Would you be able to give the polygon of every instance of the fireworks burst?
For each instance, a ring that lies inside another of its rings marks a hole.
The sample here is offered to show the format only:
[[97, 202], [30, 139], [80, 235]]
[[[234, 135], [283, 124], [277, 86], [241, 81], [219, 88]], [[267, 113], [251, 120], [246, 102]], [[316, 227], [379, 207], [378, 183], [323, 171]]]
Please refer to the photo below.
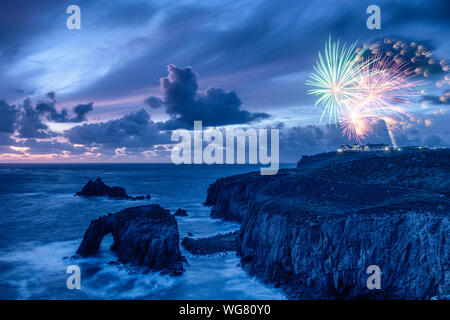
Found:
[[340, 117], [339, 125], [342, 131], [342, 134], [346, 136], [350, 139], [355, 139], [358, 143], [371, 132], [370, 122], [371, 118], [366, 115], [360, 113], [360, 109], [356, 108], [353, 110]]
[[365, 49], [357, 51], [355, 42], [348, 47], [344, 44], [341, 49], [339, 39], [336, 43], [332, 43], [330, 36], [328, 43], [325, 44], [324, 58], [319, 52], [319, 59], [314, 67], [315, 73], [311, 74], [311, 80], [307, 80], [306, 84], [314, 87], [308, 91], [308, 93], [319, 97], [314, 105], [321, 105], [324, 107], [321, 117], [321, 122], [324, 117], [327, 117], [329, 122], [337, 124], [341, 115], [347, 111], [349, 102], [359, 95], [357, 84], [358, 80], [358, 71], [357, 64], [361, 59]]
[[330, 39], [325, 47], [325, 60], [319, 52], [319, 60], [314, 68], [315, 72], [306, 83], [314, 88], [307, 92], [319, 97], [316, 102], [316, 106], [320, 104], [323, 108], [321, 120], [328, 115], [329, 122], [340, 126], [343, 135], [359, 142], [372, 131], [373, 124], [379, 121], [384, 121], [386, 125], [392, 144], [396, 147], [393, 131], [399, 123], [398, 119], [403, 116], [407, 117], [406, 108], [411, 102], [410, 98], [417, 95], [415, 89], [421, 83], [410, 80], [414, 75], [414, 71], [407, 68], [406, 62], [397, 61], [393, 58], [379, 54], [369, 58], [363, 56], [365, 48], [361, 50], [355, 50], [356, 42], [346, 49], [345, 45], [339, 50], [339, 41], [333, 44]]
[[404, 63], [396, 63], [394, 59], [384, 56], [378, 55], [373, 58], [365, 60], [370, 62], [361, 64], [358, 70], [358, 76], [357, 89], [360, 94], [352, 103], [363, 109], [382, 116], [387, 116], [405, 113], [405, 108], [410, 102], [410, 98], [418, 94], [413, 90], [419, 85], [419, 82], [410, 80], [414, 75], [413, 71], [409, 70]]

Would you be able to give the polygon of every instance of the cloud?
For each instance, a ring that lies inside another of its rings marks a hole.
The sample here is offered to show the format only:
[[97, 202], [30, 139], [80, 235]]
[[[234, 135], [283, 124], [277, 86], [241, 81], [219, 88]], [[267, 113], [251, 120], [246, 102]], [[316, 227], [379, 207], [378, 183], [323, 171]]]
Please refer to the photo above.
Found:
[[42, 110], [34, 107], [30, 99], [25, 99], [22, 105], [17, 106], [8, 104], [5, 100], [0, 100], [0, 144], [12, 144], [15, 142], [9, 137], [17, 132], [19, 138], [48, 138], [55, 135], [49, 129], [47, 125], [42, 121], [41, 116]]
[[28, 148], [26, 153], [35, 154], [60, 154], [65, 151], [65, 152], [69, 152], [73, 155], [78, 154], [82, 154], [87, 151], [87, 148], [83, 146], [75, 146], [71, 143], [54, 140], [41, 141], [34, 139], [27, 139], [26, 141], [15, 145]]
[[[235, 87], [239, 87], [241, 92], [247, 91], [253, 94], [253, 84], [260, 89], [259, 85], [274, 76], [292, 71], [293, 66], [298, 71], [311, 65], [313, 60], [310, 53], [315, 52], [318, 47], [310, 44], [313, 39], [326, 39], [331, 29], [341, 34], [348, 31], [355, 32], [354, 18], [364, 15], [347, 4], [339, 6], [339, 16], [332, 10], [327, 11], [319, 10], [324, 4], [311, 3], [296, 5], [286, 3], [281, 5], [276, 2], [257, 2], [251, 3], [234, 3], [226, 6], [213, 2], [203, 6], [196, 3], [164, 5], [158, 8], [159, 23], [154, 23], [154, 28], [144, 35], [126, 33], [127, 43], [114, 50], [115, 54], [125, 53], [119, 63], [112, 65], [109, 72], [87, 87], [79, 89], [78, 96], [101, 97], [122, 96], [134, 91], [139, 92], [148, 87], [148, 80], [160, 76], [162, 65], [173, 63], [180, 65], [191, 65], [203, 75], [204, 79], [228, 76]], [[306, 26], [315, 25], [303, 33]], [[355, 30], [368, 31], [366, 27]], [[142, 52], [138, 57], [134, 52]], [[328, 6], [335, 5], [329, 2]]]
[[[281, 127], [280, 132], [280, 160], [283, 162], [295, 162], [303, 155], [307, 155], [314, 154], [326, 151], [335, 151], [340, 145], [358, 143], [357, 141], [348, 139], [342, 135], [341, 129], [333, 125], [305, 125], [307, 126]], [[450, 120], [450, 113], [443, 111], [418, 118], [412, 118], [405, 128], [400, 127], [392, 131], [395, 140], [398, 146], [421, 146], [419, 145], [447, 147], [450, 142], [450, 131], [447, 126]], [[384, 121], [378, 121], [373, 124], [373, 128], [369, 135], [360, 142], [364, 144], [371, 143], [379, 143], [392, 144], [386, 125]]]
[[164, 106], [167, 114], [172, 118], [163, 124], [163, 128], [167, 129], [188, 128], [192, 128], [195, 120], [202, 120], [204, 126], [220, 126], [232, 124], [244, 124], [264, 119], [270, 116], [265, 113], [252, 113], [241, 109], [242, 103], [234, 91], [226, 92], [222, 89], [212, 88], [207, 89], [205, 93], [198, 93], [198, 75], [192, 71], [192, 67], [179, 68], [171, 64], [168, 67], [169, 76], [160, 79], [160, 86], [163, 98], [161, 99], [153, 96], [146, 99], [146, 103], [153, 108]]
[[14, 133], [17, 128], [18, 138], [34, 138], [45, 139], [59, 135], [50, 130], [44, 120], [62, 123], [70, 122], [75, 123], [85, 121], [87, 113], [93, 110], [93, 103], [81, 104], [73, 108], [74, 117], [70, 118], [67, 109], [63, 108], [59, 111], [56, 107], [56, 96], [52, 91], [46, 94], [46, 101], [40, 101], [34, 106], [30, 98], [23, 100], [23, 104], [18, 107], [8, 105], [4, 100], [0, 101], [0, 109], [4, 115], [0, 122], [1, 130], [8, 130], [7, 133]]
[[42, 121], [41, 116], [41, 112], [33, 107], [32, 101], [28, 98], [24, 100], [22, 107], [22, 114], [17, 124], [18, 128], [18, 136], [21, 138], [48, 138], [55, 135], [55, 134], [51, 132], [46, 124]]
[[16, 142], [12, 139], [11, 138], [9, 134], [2, 132], [0, 132], [0, 146], [11, 145], [15, 143]]
[[168, 133], [162, 133], [156, 123], [150, 120], [150, 116], [144, 109], [133, 112], [121, 118], [100, 123], [86, 124], [74, 127], [64, 132], [65, 137], [68, 138], [71, 143], [87, 145], [101, 145], [107, 148], [128, 148], [133, 147], [137, 148], [142, 147], [151, 146], [155, 144], [166, 143], [170, 141]]
[[[15, 1], [2, 1], [0, 5], [0, 57], [8, 58], [13, 55], [17, 54], [20, 50], [29, 40], [45, 32], [48, 32], [48, 28], [56, 22], [50, 18], [57, 12], [60, 12], [59, 16], [64, 16], [65, 11], [59, 11], [60, 7], [56, 5], [53, 0], [43, 0], [39, 2], [23, 0], [17, 0]], [[35, 17], [38, 12], [40, 16], [39, 20]]]
[[47, 120], [56, 122], [61, 123], [76, 122], [82, 122], [86, 120], [86, 114], [93, 110], [93, 103], [80, 104], [73, 108], [73, 113], [75, 113], [75, 116], [71, 118], [69, 117], [67, 109], [63, 108], [59, 111], [57, 110], [56, 105], [57, 105], [56, 96], [54, 92], [49, 92], [46, 96], [47, 100], [45, 102], [41, 102], [37, 103], [36, 107], [36, 111], [42, 116], [46, 116]]
[[435, 135], [432, 135], [428, 137], [424, 140], [425, 145], [432, 146], [439, 146], [443, 144], [443, 142], [441, 138]]
[[150, 96], [144, 100], [145, 103], [153, 109], [157, 109], [161, 107], [163, 104], [163, 100], [159, 98], [154, 96]]
[[[291, 105], [307, 98], [301, 83], [294, 83], [297, 89], [285, 94], [282, 85], [271, 82], [272, 78], [291, 72], [309, 72], [320, 49], [330, 33], [347, 41], [378, 39], [373, 30], [368, 30], [365, 25], [367, 3], [351, 1], [336, 2], [330, 1], [299, 3], [268, 1], [243, 2], [215, 1], [201, 4], [196, 2], [152, 2], [150, 6], [141, 0], [119, 0], [99, 6], [91, 1], [84, 4], [82, 10], [90, 13], [81, 19], [87, 28], [74, 39], [72, 33], [67, 31], [61, 23], [66, 17], [64, 3], [56, 5], [51, 1], [17, 1], [5, 1], [0, 22], [0, 39], [8, 39], [1, 43], [0, 50], [8, 44], [17, 43], [17, 64], [10, 64], [14, 72], [5, 72], [0, 78], [10, 85], [14, 79], [14, 89], [42, 88], [43, 83], [50, 87], [49, 80], [56, 79], [56, 84], [70, 78], [65, 67], [57, 68], [51, 77], [28, 77], [24, 82], [23, 62], [38, 57], [43, 59], [28, 72], [40, 74], [59, 62], [65, 62], [67, 55], [76, 50], [81, 42], [95, 41], [98, 45], [81, 50], [72, 60], [77, 65], [86, 65], [86, 61], [94, 61], [95, 68], [89, 68], [87, 73], [93, 75], [89, 82], [86, 78], [69, 83], [70, 98], [76, 100], [87, 98], [95, 101], [127, 96], [132, 97], [148, 87], [149, 82], [159, 78], [166, 64], [191, 65], [206, 79], [221, 79], [222, 89], [232, 83], [234, 88], [239, 88], [239, 96], [246, 104], [246, 109], [252, 112], [255, 105], [261, 108], [264, 102], [266, 108], [256, 111], [264, 111], [274, 105]], [[444, 28], [448, 22], [448, 0], [436, 1], [431, 4], [425, 1], [414, 1], [410, 3], [377, 1], [382, 9], [383, 34], [395, 33], [401, 36], [428, 39], [439, 48], [446, 49], [448, 36], [448, 28]], [[76, 80], [81, 68], [72, 77]], [[49, 53], [48, 47], [55, 48]]]
[[93, 102], [85, 104], [80, 104], [75, 107], [74, 106], [73, 112], [77, 115], [69, 121], [73, 122], [81, 122], [86, 121], [86, 114], [93, 110]]
[[301, 126], [297, 126], [290, 128], [287, 132], [284, 137], [284, 142], [288, 142], [292, 145], [296, 145], [300, 143], [307, 146], [314, 147], [318, 145], [318, 140], [323, 139], [325, 134], [321, 128], [313, 125], [308, 125], [303, 127]]
[[[51, 93], [47, 94], [47, 95], [50, 100], [46, 102], [38, 102], [35, 108], [36, 112], [41, 116], [46, 114], [47, 120], [58, 122], [69, 122], [68, 113], [66, 109], [61, 109], [63, 110], [59, 111], [55, 108], [56, 101], [54, 99], [54, 94]], [[53, 97], [53, 99], [51, 98], [49, 97]]]
[[15, 105], [9, 105], [6, 101], [2, 100], [0, 100], [0, 133], [12, 133], [15, 131], [17, 116], [18, 118], [18, 110]]
[[339, 145], [346, 143], [347, 141], [341, 134], [339, 129], [333, 126], [327, 125], [305, 125], [307, 126], [282, 127], [280, 130], [280, 158], [282, 162], [295, 162], [299, 160], [302, 155], [308, 155], [326, 151], [333, 151], [337, 149]]
[[446, 105], [450, 104], [450, 92], [448, 89], [443, 95], [439, 96], [426, 95], [422, 97], [422, 101], [426, 103], [430, 103], [436, 105]]
[[65, 141], [61, 141], [56, 138], [45, 140], [36, 139], [32, 138], [28, 139], [23, 139], [19, 141], [11, 140], [7, 143], [3, 144], [1, 140], [1, 133], [0, 135], [0, 158], [7, 159], [15, 161], [20, 160], [33, 160], [40, 159], [53, 160], [82, 159], [89, 154], [95, 155], [95, 153], [90, 152], [90, 148], [78, 145], [74, 145]]

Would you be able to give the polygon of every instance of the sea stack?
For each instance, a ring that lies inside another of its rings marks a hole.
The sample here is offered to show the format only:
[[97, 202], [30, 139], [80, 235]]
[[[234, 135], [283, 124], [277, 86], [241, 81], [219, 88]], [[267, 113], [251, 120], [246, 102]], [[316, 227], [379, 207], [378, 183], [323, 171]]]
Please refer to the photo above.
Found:
[[184, 258], [181, 254], [179, 247], [179, 237], [178, 228], [176, 220], [170, 213], [170, 211], [165, 209], [158, 205], [150, 205], [128, 208], [113, 214], [109, 214], [92, 220], [76, 253], [82, 257], [90, 256], [96, 254], [105, 235], [111, 233], [114, 240], [111, 250], [115, 251], [120, 262], [147, 267], [152, 271], [160, 271], [174, 275], [179, 275], [184, 271], [183, 266]]
[[141, 196], [133, 197], [128, 195], [123, 187], [116, 186], [110, 187], [104, 183], [99, 176], [95, 181], [89, 180], [82, 189], [81, 191], [76, 193], [75, 196], [90, 197], [108, 197], [109, 199], [120, 200], [150, 200], [151, 198], [150, 194], [147, 194], [147, 196]]

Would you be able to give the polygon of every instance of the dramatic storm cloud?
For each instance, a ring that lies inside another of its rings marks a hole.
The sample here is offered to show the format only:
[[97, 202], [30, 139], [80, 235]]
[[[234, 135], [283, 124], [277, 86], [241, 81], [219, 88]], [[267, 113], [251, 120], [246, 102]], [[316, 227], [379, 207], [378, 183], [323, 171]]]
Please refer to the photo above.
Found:
[[47, 125], [42, 121], [41, 116], [41, 111], [37, 110], [33, 105], [30, 99], [26, 99], [23, 103], [22, 108], [22, 114], [18, 122], [18, 136], [21, 138], [48, 138], [54, 135], [49, 129]]
[[[28, 98], [18, 105], [12, 105], [4, 100], [0, 100], [0, 145], [10, 145], [2, 151], [4, 153], [14, 152], [20, 154], [20, 150], [40, 154], [50, 150], [60, 154], [63, 151], [69, 151], [75, 153], [75, 149], [72, 144], [59, 142], [52, 139], [61, 135], [56, 132], [53, 132], [49, 127], [47, 122], [75, 123], [85, 121], [87, 112], [92, 111], [93, 107], [92, 103], [78, 105], [73, 110], [74, 116], [70, 118], [66, 109], [63, 108], [59, 111], [56, 107], [56, 98], [55, 93], [51, 92], [46, 95], [46, 102], [41, 101], [34, 105], [32, 101]], [[11, 137], [15, 137], [28, 140], [15, 140]], [[46, 141], [38, 141], [35, 139], [51, 139]], [[80, 151], [79, 146], [76, 150]], [[13, 148], [21, 148], [16, 150]], [[41, 152], [38, 148], [42, 148]]]
[[75, 107], [74, 106], [73, 112], [77, 115], [69, 121], [73, 122], [81, 122], [86, 121], [86, 114], [93, 110], [93, 103], [89, 103], [85, 104], [80, 104]]
[[74, 117], [70, 117], [66, 108], [57, 109], [56, 104], [56, 97], [54, 93], [52, 92], [46, 94], [46, 101], [41, 101], [34, 105], [30, 98], [26, 98], [18, 107], [10, 105], [4, 101], [0, 101], [0, 110], [3, 114], [0, 122], [1, 132], [14, 133], [16, 129], [18, 138], [36, 138], [43, 139], [53, 137], [58, 135], [50, 130], [47, 122], [66, 123], [78, 123], [86, 120], [86, 114], [93, 110], [93, 103], [81, 104], [73, 108]]
[[234, 91], [226, 92], [222, 89], [212, 88], [208, 88], [205, 93], [199, 93], [197, 80], [198, 76], [190, 67], [179, 68], [174, 65], [168, 65], [169, 76], [159, 80], [163, 98], [162, 99], [152, 96], [146, 99], [146, 103], [151, 107], [155, 109], [164, 106], [167, 114], [172, 118], [161, 127], [167, 129], [188, 128], [192, 128], [195, 120], [202, 120], [204, 126], [220, 126], [232, 124], [243, 124], [264, 119], [270, 116], [265, 113], [252, 113], [241, 109], [242, 103]]
[[43, 102], [39, 102], [36, 106], [36, 110], [39, 114], [47, 117], [47, 120], [59, 123], [75, 122], [74, 123], [86, 121], [86, 114], [93, 110], [93, 103], [80, 104], [73, 108], [74, 117], [69, 117], [67, 109], [63, 108], [59, 111], [56, 106], [56, 96], [54, 92], [48, 92], [47, 95], [47, 101]]
[[65, 135], [71, 143], [87, 145], [101, 145], [109, 148], [134, 147], [141, 147], [152, 146], [157, 144], [170, 142], [169, 137], [167, 133], [161, 133], [157, 124], [150, 120], [150, 116], [144, 109], [140, 109], [121, 118], [100, 123], [86, 124], [74, 127], [66, 131]]

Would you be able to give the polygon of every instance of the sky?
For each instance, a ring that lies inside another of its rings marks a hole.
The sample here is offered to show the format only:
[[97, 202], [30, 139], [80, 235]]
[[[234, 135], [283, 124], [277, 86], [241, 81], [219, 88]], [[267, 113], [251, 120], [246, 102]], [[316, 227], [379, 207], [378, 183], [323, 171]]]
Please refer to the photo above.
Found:
[[[328, 38], [362, 46], [375, 44], [385, 52], [392, 52], [405, 58], [421, 83], [421, 94], [410, 107], [408, 125], [395, 130], [397, 145], [424, 145], [448, 147], [450, 140], [449, 120], [450, 78], [448, 65], [450, 57], [450, 2], [445, 0], [425, 1], [303, 1], [263, 0], [241, 1], [211, 0], [207, 1], [81, 0], [3, 0], [0, 4], [0, 162], [169, 162], [173, 143], [170, 139], [171, 130], [179, 128], [191, 129], [195, 120], [202, 120], [205, 127], [276, 128], [280, 129], [280, 161], [295, 163], [302, 155], [334, 150], [343, 143], [355, 143], [343, 137], [338, 127], [320, 121], [321, 111], [305, 84]], [[368, 5], [377, 4], [381, 11], [381, 29], [369, 30], [366, 25]], [[67, 29], [67, 6], [74, 4], [81, 8], [81, 29]], [[385, 127], [381, 123], [363, 143], [390, 142]]]

